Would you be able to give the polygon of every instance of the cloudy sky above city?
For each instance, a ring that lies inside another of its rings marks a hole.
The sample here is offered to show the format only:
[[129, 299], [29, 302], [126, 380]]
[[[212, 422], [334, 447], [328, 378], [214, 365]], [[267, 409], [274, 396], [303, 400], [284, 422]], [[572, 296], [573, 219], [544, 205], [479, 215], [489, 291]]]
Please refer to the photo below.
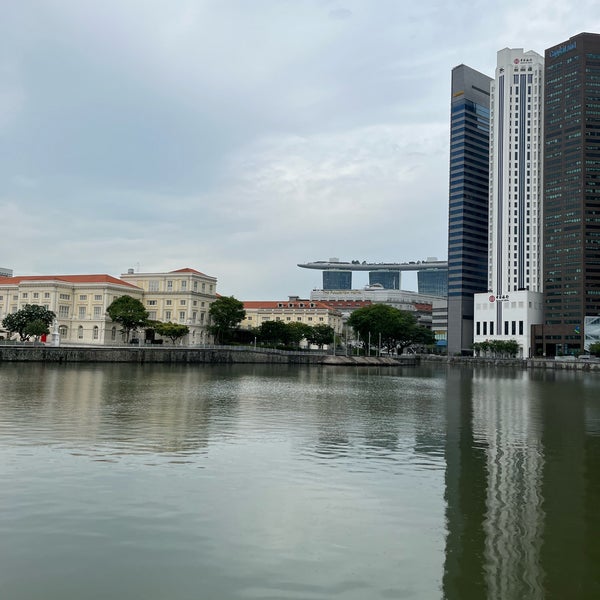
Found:
[[218, 278], [218, 292], [249, 300], [306, 296], [321, 283], [321, 272], [298, 269], [297, 263], [338, 257], [342, 260], [405, 261], [447, 256], [447, 204], [450, 72], [460, 62], [493, 76], [497, 50], [507, 46], [542, 51], [582, 31], [600, 32], [600, 6], [596, 0], [450, 1], [407, 2], [400, 0], [88, 0], [23, 0], [4, 3], [0, 23], [0, 266], [14, 269], [14, 274], [123, 273], [130, 267], [145, 272], [192, 267]]

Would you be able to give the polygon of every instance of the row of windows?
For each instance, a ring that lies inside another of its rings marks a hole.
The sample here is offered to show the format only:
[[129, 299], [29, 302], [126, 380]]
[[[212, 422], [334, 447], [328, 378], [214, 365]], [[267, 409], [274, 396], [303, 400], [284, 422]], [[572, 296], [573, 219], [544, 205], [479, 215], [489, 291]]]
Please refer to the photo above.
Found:
[[[517, 328], [518, 330], [518, 335], [524, 335], [524, 322], [520, 320], [518, 321], [504, 321], [504, 335], [517, 335]], [[488, 335], [488, 330], [490, 335], [494, 335], [494, 322], [490, 321], [488, 326], [488, 321], [476, 321], [476, 336], [484, 335], [482, 336]], [[509, 325], [510, 327], [510, 334], [509, 331]]]

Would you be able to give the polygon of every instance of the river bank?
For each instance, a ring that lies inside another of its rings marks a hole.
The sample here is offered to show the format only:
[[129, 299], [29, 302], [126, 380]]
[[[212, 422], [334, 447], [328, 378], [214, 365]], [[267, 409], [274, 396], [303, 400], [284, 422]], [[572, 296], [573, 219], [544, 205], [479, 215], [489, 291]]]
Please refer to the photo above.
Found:
[[516, 358], [469, 357], [461, 356], [451, 357], [435, 355], [421, 355], [422, 362], [431, 362], [447, 364], [451, 366], [464, 366], [503, 367], [510, 367], [524, 369], [565, 370], [572, 370], [600, 372], [600, 360], [592, 358], [559, 357], [553, 358], [528, 358], [524, 359]]
[[354, 366], [415, 366], [420, 360], [414, 355], [391, 357], [372, 357], [338, 356], [315, 352], [295, 352], [270, 349], [225, 346], [196, 348], [180, 347], [77, 347], [67, 346], [57, 347], [30, 345], [16, 345], [12, 346], [0, 346], [0, 362], [46, 362], [63, 364], [68, 363], [112, 363], [119, 362], [141, 364], [264, 364], [288, 364]]

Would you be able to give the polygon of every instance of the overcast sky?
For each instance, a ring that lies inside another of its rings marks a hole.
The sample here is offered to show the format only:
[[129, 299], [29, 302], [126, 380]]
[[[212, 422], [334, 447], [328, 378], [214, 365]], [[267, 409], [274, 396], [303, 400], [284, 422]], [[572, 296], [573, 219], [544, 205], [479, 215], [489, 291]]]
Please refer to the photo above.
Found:
[[[218, 292], [245, 300], [306, 296], [321, 283], [321, 272], [299, 269], [297, 263], [318, 260], [405, 261], [447, 256], [447, 216], [450, 72], [460, 62], [493, 76], [497, 50], [509, 46], [540, 52], [582, 31], [600, 32], [600, 3], [596, 0], [452, 0], [213, 0], [0, 0], [0, 266], [14, 269], [15, 275], [90, 273], [122, 274], [129, 268], [161, 272], [190, 266], [218, 278]], [[355, 275], [356, 284], [365, 284], [364, 275]]]

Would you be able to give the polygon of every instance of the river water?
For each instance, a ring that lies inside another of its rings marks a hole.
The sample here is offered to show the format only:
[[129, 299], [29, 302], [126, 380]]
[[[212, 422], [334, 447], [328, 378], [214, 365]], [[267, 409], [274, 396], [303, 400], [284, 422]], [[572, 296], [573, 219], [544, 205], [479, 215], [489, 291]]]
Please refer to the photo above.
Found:
[[131, 599], [349, 599], [555, 599], [600, 598], [600, 377], [594, 374], [432, 367], [385, 369], [268, 366], [60, 365], [0, 363], [0, 598], [12, 600]]

